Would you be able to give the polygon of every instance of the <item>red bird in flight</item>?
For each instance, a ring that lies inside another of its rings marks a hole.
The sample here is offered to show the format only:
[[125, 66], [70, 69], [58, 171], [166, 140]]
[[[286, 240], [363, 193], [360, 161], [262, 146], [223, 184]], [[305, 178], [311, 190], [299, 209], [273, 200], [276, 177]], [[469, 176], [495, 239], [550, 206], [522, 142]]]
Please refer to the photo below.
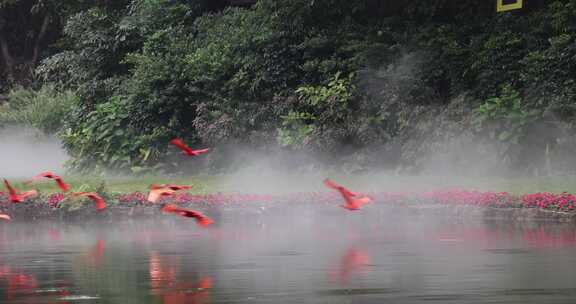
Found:
[[176, 191], [169, 188], [156, 188], [158, 189], [154, 189], [150, 190], [147, 200], [154, 203], [156, 202], [163, 196], [168, 196], [173, 195]]
[[170, 143], [178, 147], [186, 153], [187, 155], [192, 156], [196, 156], [209, 152], [209, 148], [195, 150], [191, 148], [183, 142], [183, 140], [179, 138], [175, 138], [170, 141]]
[[89, 198], [93, 200], [96, 204], [96, 209], [99, 210], [106, 208], [106, 204], [104, 199], [97, 193], [93, 192], [78, 192], [74, 193], [71, 193], [72, 196], [84, 196]]
[[175, 191], [184, 190], [188, 190], [192, 188], [194, 186], [190, 185], [186, 185], [168, 184], [151, 184], [150, 186], [150, 190], [167, 189], [169, 189]]
[[206, 226], [211, 224], [214, 222], [212, 219], [200, 212], [195, 210], [189, 209], [178, 208], [178, 207], [172, 204], [165, 204], [161, 209], [161, 211], [175, 213], [181, 216], [194, 218], [197, 222], [198, 224], [202, 226]]
[[14, 189], [6, 179], [4, 179], [4, 183], [6, 187], [8, 190], [11, 202], [15, 203], [22, 202], [25, 198], [38, 195], [38, 193], [36, 190], [32, 190], [21, 192], [19, 195], [16, 190], [17, 189]]
[[342, 207], [351, 211], [355, 210], [359, 210], [362, 205], [367, 204], [372, 202], [371, 198], [367, 196], [361, 195], [357, 193], [353, 192], [329, 179], [325, 179], [324, 184], [328, 187], [339, 191], [346, 203], [345, 205], [339, 205]]
[[208, 289], [212, 288], [213, 284], [213, 282], [212, 278], [208, 276], [204, 276], [199, 280], [197, 286], [196, 284], [197, 289]]
[[59, 187], [63, 192], [67, 192], [70, 188], [70, 186], [64, 182], [62, 178], [59, 176], [50, 171], [46, 171], [39, 174], [35, 176], [32, 180], [34, 180], [39, 179], [43, 177], [53, 179], [55, 180]]
[[152, 184], [151, 186], [150, 184], [150, 189], [148, 197], [148, 201], [152, 202], [156, 202], [157, 201], [163, 196], [168, 196], [172, 195], [177, 191], [184, 190], [188, 190], [192, 188], [192, 186], [190, 185], [163, 184], [157, 185], [159, 184]]

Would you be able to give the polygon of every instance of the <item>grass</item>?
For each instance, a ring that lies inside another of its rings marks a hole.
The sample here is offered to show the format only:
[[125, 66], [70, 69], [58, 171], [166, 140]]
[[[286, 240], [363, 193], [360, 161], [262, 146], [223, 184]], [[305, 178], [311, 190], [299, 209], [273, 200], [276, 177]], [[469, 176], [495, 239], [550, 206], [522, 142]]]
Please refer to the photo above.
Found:
[[[142, 192], [146, 192], [151, 184], [155, 183], [160, 184], [164, 183], [185, 184], [190, 184], [195, 187], [189, 192], [198, 193], [205, 193], [223, 191], [218, 189], [219, 181], [219, 177], [215, 176], [174, 177], [156, 177], [148, 176], [136, 178], [134, 177], [109, 177], [105, 178], [97, 177], [71, 176], [63, 176], [64, 181], [71, 185], [71, 192], [86, 191], [93, 191], [98, 189], [103, 186], [106, 191], [116, 193], [125, 193], [138, 191]], [[42, 179], [30, 184], [25, 184], [23, 180], [16, 180], [11, 183], [18, 189], [23, 190], [34, 188], [43, 193], [59, 192], [60, 191], [55, 182], [49, 179]]]
[[[576, 193], [576, 176], [531, 177], [518, 177], [514, 178], [496, 177], [473, 177], [439, 176], [398, 176], [396, 177], [385, 177], [380, 179], [384, 181], [377, 187], [385, 191], [421, 191], [432, 190], [440, 188], [461, 188], [471, 190], [503, 192], [509, 192], [513, 194], [521, 194], [541, 192], [551, 192], [558, 193], [565, 192]], [[361, 181], [371, 178], [367, 177], [360, 178], [359, 185], [363, 183], [370, 183], [370, 181]]]
[[[461, 188], [470, 190], [491, 191], [504, 191], [516, 194], [522, 194], [540, 192], [552, 192], [556, 193], [565, 192], [576, 193], [576, 176], [541, 177], [519, 178], [460, 178], [452, 176], [399, 176], [379, 174], [353, 175], [280, 175], [253, 174], [240, 176], [230, 175], [202, 175], [182, 177], [153, 176], [133, 177], [107, 177], [63, 176], [64, 180], [72, 186], [72, 191], [93, 191], [103, 186], [106, 191], [116, 193], [125, 193], [138, 191], [146, 192], [152, 183], [163, 183], [190, 184], [195, 187], [189, 192], [200, 194], [219, 192], [280, 193], [318, 191], [325, 191], [322, 181], [324, 177], [329, 176], [335, 180], [353, 189], [361, 191], [427, 191], [442, 188]], [[11, 181], [20, 190], [35, 188], [44, 193], [60, 192], [55, 183], [48, 179], [42, 179], [31, 185], [24, 184], [23, 181]]]

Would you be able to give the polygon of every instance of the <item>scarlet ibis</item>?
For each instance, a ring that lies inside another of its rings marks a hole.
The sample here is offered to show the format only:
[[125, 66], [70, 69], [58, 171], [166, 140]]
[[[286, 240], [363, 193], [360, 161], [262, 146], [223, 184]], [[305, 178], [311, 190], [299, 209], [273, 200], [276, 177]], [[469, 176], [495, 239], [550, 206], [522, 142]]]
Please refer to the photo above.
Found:
[[204, 276], [200, 278], [196, 287], [199, 289], [208, 289], [212, 288], [213, 283], [213, 279], [211, 277], [207, 276]]
[[64, 182], [62, 178], [59, 176], [50, 171], [45, 171], [35, 176], [32, 180], [34, 180], [39, 179], [43, 177], [45, 178], [54, 179], [59, 187], [63, 192], [67, 192], [70, 188], [70, 186]]
[[327, 179], [324, 180], [324, 184], [328, 187], [339, 191], [342, 193], [346, 193], [346, 195], [351, 196], [357, 196], [358, 194], [349, 190], [343, 186], [338, 184], [335, 182], [327, 178]]
[[190, 185], [186, 185], [168, 184], [151, 184], [150, 186], [150, 190], [167, 189], [165, 188], [170, 189], [175, 191], [184, 190], [188, 190], [192, 188], [194, 186]]
[[156, 189], [150, 190], [148, 197], [148, 201], [155, 203], [156, 202], [163, 196], [168, 196], [173, 195], [176, 191], [169, 188], [160, 188]]
[[4, 183], [6, 187], [8, 190], [10, 198], [10, 201], [15, 203], [22, 202], [25, 198], [38, 195], [38, 193], [36, 190], [32, 190], [21, 192], [19, 195], [16, 190], [16, 189], [13, 188], [8, 181], [8, 180], [4, 179]]
[[74, 193], [71, 193], [71, 196], [84, 196], [89, 198], [93, 200], [96, 204], [96, 209], [99, 210], [106, 208], [106, 204], [104, 199], [97, 193], [93, 192], [78, 192]]
[[178, 138], [175, 138], [170, 141], [170, 143], [178, 147], [186, 153], [187, 155], [192, 156], [197, 156], [201, 154], [209, 152], [209, 148], [207, 148], [195, 150], [186, 145], [182, 139]]
[[161, 211], [174, 213], [185, 217], [190, 217], [195, 219], [199, 225], [206, 226], [211, 224], [214, 222], [212, 219], [200, 212], [195, 210], [189, 209], [178, 208], [178, 207], [172, 204], [165, 204], [161, 209]]
[[362, 205], [367, 204], [372, 202], [371, 198], [367, 196], [361, 195], [357, 193], [353, 192], [329, 179], [324, 179], [324, 183], [327, 187], [338, 190], [344, 199], [346, 203], [345, 205], [341, 205], [339, 206], [352, 211], [355, 210], [359, 210]]

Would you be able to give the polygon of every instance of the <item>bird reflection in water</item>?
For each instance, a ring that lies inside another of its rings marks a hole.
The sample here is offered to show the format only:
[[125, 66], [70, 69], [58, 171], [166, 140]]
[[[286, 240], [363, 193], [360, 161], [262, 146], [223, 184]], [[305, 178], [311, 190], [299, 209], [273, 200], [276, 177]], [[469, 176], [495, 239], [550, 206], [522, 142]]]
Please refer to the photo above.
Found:
[[208, 276], [200, 277], [197, 281], [180, 279], [178, 277], [178, 270], [180, 266], [180, 260], [176, 257], [163, 256], [157, 251], [151, 251], [149, 259], [149, 270], [151, 289], [151, 294], [161, 299], [161, 303], [166, 304], [196, 303], [203, 304], [210, 303], [210, 290], [213, 284], [213, 279]]
[[369, 254], [366, 251], [352, 247], [351, 247], [341, 257], [339, 262], [330, 273], [330, 277], [332, 281], [337, 281], [341, 285], [348, 285], [352, 276], [356, 274], [361, 273], [365, 268], [365, 267], [371, 263], [371, 259]]

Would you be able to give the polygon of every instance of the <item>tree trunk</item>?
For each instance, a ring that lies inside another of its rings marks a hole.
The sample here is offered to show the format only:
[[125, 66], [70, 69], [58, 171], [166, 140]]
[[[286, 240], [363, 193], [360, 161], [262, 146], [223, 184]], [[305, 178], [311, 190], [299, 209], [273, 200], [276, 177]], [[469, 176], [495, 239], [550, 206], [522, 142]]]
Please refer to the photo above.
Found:
[[10, 53], [10, 51], [8, 47], [8, 44], [4, 36], [0, 32], [0, 52], [6, 68], [6, 73], [9, 81], [12, 81], [14, 78], [14, 65], [15, 63], [13, 58]]
[[36, 64], [38, 60], [41, 47], [41, 43], [47, 32], [50, 21], [49, 15], [45, 15], [39, 32], [36, 38], [36, 40], [34, 46], [33, 53], [32, 57], [30, 61], [34, 65]]

